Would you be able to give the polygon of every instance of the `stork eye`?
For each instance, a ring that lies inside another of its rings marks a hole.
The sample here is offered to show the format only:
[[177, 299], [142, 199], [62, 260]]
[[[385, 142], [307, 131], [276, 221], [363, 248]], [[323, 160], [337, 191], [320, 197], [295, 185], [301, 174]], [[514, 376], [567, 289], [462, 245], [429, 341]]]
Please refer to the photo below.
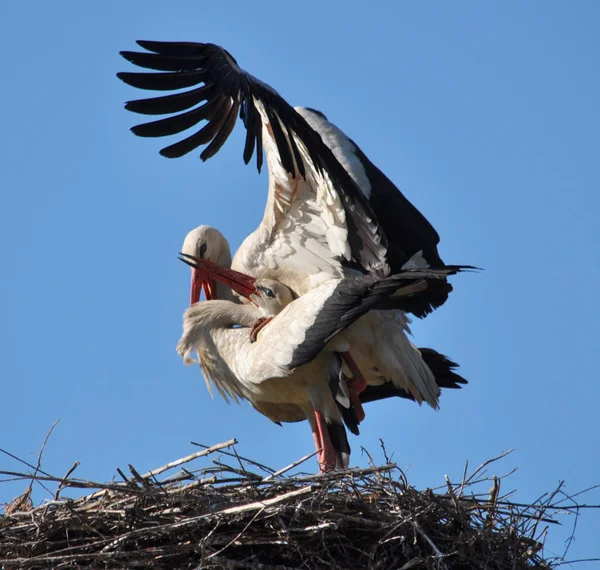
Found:
[[199, 252], [199, 256], [202, 260], [203, 259], [207, 249], [207, 245], [208, 244], [204, 243], [200, 246]]
[[272, 290], [269, 288], [261, 286], [260, 286], [256, 289], [263, 293], [268, 297], [270, 298], [274, 298], [275, 296]]

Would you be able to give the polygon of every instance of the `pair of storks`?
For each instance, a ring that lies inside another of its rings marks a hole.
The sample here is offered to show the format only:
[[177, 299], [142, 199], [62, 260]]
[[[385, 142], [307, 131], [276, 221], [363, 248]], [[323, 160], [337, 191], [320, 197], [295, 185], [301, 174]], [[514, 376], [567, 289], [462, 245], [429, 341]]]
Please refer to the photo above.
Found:
[[[131, 129], [142, 138], [179, 134], [205, 121], [201, 129], [160, 151], [164, 157], [180, 157], [206, 144], [200, 156], [203, 161], [215, 155], [229, 136], [239, 115], [247, 129], [243, 157], [247, 164], [255, 153], [259, 172], [265, 153], [269, 172], [269, 188], [264, 216], [259, 228], [247, 237], [232, 259], [228, 243], [217, 229], [200, 225], [185, 237], [181, 258], [192, 267], [191, 306], [184, 314], [183, 335], [176, 350], [189, 363], [196, 352], [210, 391], [211, 380], [224, 398], [247, 399], [259, 412], [276, 422], [310, 421], [321, 470], [348, 467], [350, 449], [344, 425], [357, 435], [365, 402], [396, 396], [438, 407], [440, 388], [456, 388], [467, 382], [453, 371], [457, 365], [432, 349], [415, 347], [408, 339], [408, 312], [422, 318], [445, 302], [452, 288], [446, 278], [467, 266], [445, 266], [437, 251], [439, 236], [427, 220], [353, 142], [319, 112], [308, 108], [292, 107], [272, 88], [244, 71], [227, 51], [210, 43], [138, 41], [144, 52], [120, 52], [129, 62], [154, 71], [117, 74], [125, 83], [140, 89], [178, 92], [126, 103], [127, 110], [146, 115], [169, 115]], [[208, 301], [199, 303], [202, 287]]]

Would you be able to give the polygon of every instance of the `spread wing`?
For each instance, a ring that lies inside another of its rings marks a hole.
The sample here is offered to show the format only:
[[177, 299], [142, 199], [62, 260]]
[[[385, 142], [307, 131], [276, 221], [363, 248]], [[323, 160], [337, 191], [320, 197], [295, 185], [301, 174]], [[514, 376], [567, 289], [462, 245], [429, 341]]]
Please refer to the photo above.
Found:
[[[188, 90], [162, 96], [127, 102], [126, 109], [141, 114], [170, 116], [133, 127], [132, 131], [138, 136], [155, 137], [179, 134], [194, 129], [187, 137], [162, 149], [161, 154], [169, 158], [180, 157], [206, 144], [199, 157], [205, 160], [215, 155], [233, 130], [238, 114], [247, 130], [243, 156], [247, 164], [255, 153], [259, 171], [263, 163], [263, 145], [266, 152], [270, 175], [270, 187], [261, 235], [264, 243], [273, 243], [284, 229], [289, 234], [299, 234], [289, 247], [301, 249], [306, 232], [296, 224], [306, 222], [304, 213], [309, 212], [308, 237], [315, 250], [325, 246], [330, 252], [324, 259], [344, 257], [368, 272], [383, 276], [390, 272], [386, 259], [387, 239], [367, 199], [353, 178], [302, 115], [293, 108], [272, 88], [241, 69], [233, 57], [221, 47], [206, 43], [138, 41], [147, 52], [120, 52], [129, 62], [154, 72], [119, 73], [118, 77], [128, 84], [141, 89], [165, 91]], [[203, 121], [207, 121], [200, 129], [194, 128]]]
[[[380, 169], [375, 166], [353, 140], [328, 120], [324, 114], [314, 109], [298, 107], [296, 109], [319, 135], [354, 180], [368, 200], [387, 238], [387, 252], [386, 257], [391, 273], [397, 273], [408, 267], [443, 267], [444, 265], [437, 248], [440, 238], [433, 226]], [[422, 318], [445, 302], [453, 287], [445, 280], [441, 279], [430, 285], [425, 293], [415, 297], [405, 304], [404, 310]]]

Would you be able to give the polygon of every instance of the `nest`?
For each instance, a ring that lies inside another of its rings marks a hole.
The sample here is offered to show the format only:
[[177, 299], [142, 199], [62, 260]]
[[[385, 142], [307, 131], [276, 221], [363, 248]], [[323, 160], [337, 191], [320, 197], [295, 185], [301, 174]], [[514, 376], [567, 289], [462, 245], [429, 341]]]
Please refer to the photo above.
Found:
[[[278, 471], [237, 455], [233, 440], [202, 450], [142, 475], [130, 464], [131, 477], [118, 470], [121, 481], [104, 484], [70, 477], [76, 465], [62, 479], [43, 474], [39, 467], [34, 474], [2, 472], [5, 477], [29, 479], [28, 491], [7, 505], [0, 519], [0, 566], [3, 570], [54, 568], [177, 568], [236, 569], [240, 568], [283, 569], [508, 569], [553, 568], [558, 562], [543, 559], [543, 540], [557, 510], [554, 500], [560, 489], [530, 505], [514, 504], [500, 494], [501, 478], [486, 476], [486, 467], [498, 458], [488, 461], [455, 484], [448, 479], [441, 488], [420, 491], [410, 486], [403, 472], [386, 457], [387, 465], [316, 475], [302, 475], [297, 469], [308, 457]], [[32, 481], [55, 483], [54, 498], [34, 508], [30, 499]], [[74, 499], [60, 497], [66, 488], [98, 489], [91, 494]], [[477, 491], [491, 482], [493, 488], [482, 493]]]

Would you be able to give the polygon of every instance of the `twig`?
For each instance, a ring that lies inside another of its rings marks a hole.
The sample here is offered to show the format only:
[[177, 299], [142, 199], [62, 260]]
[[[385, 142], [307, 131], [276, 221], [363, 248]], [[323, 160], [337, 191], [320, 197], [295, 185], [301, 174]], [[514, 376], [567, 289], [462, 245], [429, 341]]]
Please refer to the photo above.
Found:
[[30, 479], [30, 482], [26, 490], [22, 495], [29, 497], [31, 494], [34, 482], [36, 481], [50, 494], [52, 494], [50, 490], [41, 483], [39, 481], [37, 477], [38, 472], [44, 473], [47, 477], [48, 476], [45, 472], [41, 470], [41, 460], [47, 443], [54, 429], [60, 420], [56, 419], [47, 433], [40, 450], [38, 454], [37, 465], [34, 467], [30, 464], [3, 450], [0, 451], [16, 459], [22, 463], [34, 469], [34, 472]]
[[[132, 488], [123, 484], [118, 484], [102, 483], [79, 479], [65, 479], [65, 485], [76, 488], [92, 488], [101, 489], [102, 491], [113, 490], [127, 492], [131, 492], [135, 494], [141, 493], [141, 490]], [[16, 477], [22, 480], [30, 480], [33, 475], [23, 473], [7, 471], [0, 471], [0, 474], [2, 474]], [[39, 476], [35, 477], [37, 481], [46, 481], [60, 483], [64, 479], [52, 476]], [[92, 496], [84, 497], [81, 499], [87, 499]]]
[[231, 507], [218, 511], [213, 514], [231, 514], [244, 512], [250, 510], [269, 507], [286, 500], [295, 497], [306, 494], [311, 492], [313, 487], [309, 484], [308, 486], [286, 493], [270, 499], [239, 506]]
[[63, 488], [68, 485], [66, 482], [70, 476], [81, 463], [77, 460], [70, 468], [59, 483], [55, 494], [53, 498], [54, 501], [57, 501], [60, 493]]
[[[36, 468], [35, 466], [28, 462], [9, 452], [1, 448], [0, 449], [0, 453], [2, 453], [21, 463], [30, 468], [35, 470]], [[46, 476], [51, 477], [51, 475], [40, 468], [39, 472]]]
[[466, 484], [467, 484], [466, 480], [468, 468], [468, 458], [465, 462], [465, 466], [463, 472], [463, 476], [462, 480], [458, 494], [458, 498], [462, 498], [464, 490]]
[[168, 470], [193, 460], [210, 454], [214, 452], [231, 446], [237, 444], [237, 440], [235, 438], [223, 443], [217, 444], [199, 452], [187, 456], [181, 459], [174, 461], [154, 470], [151, 470], [140, 476], [144, 479], [158, 475]]
[[466, 482], [467, 484], [471, 483], [477, 474], [481, 472], [484, 468], [490, 464], [499, 460], [505, 457], [514, 451], [514, 449], [510, 449], [493, 458], [489, 459], [481, 464], [469, 477]]
[[447, 566], [443, 560], [445, 556], [433, 542], [425, 533], [422, 529], [419, 524], [416, 520], [412, 520], [411, 523], [415, 529], [430, 546], [433, 550], [438, 558], [440, 559], [439, 561], [440, 565], [443, 569], [447, 569]]
[[220, 461], [218, 458], [212, 460], [215, 465], [219, 466], [224, 473], [226, 472], [236, 474], [248, 480], [254, 479], [256, 481], [262, 481], [262, 479], [259, 475], [249, 472], [244, 469], [243, 464], [241, 469], [238, 469]]
[[566, 561], [562, 561], [556, 564], [556, 567], [569, 564], [581, 563], [590, 562], [596, 562], [600, 561], [600, 558], [588, 558], [584, 559], [578, 559]]
[[[237, 454], [237, 450], [234, 449], [235, 456], [242, 460], [259, 468], [269, 473], [273, 473], [275, 471], [271, 467], [267, 466], [256, 461]], [[193, 445], [207, 449], [210, 447], [193, 441], [189, 442]], [[233, 456], [234, 454], [224, 450], [220, 450], [224, 455]]]
[[460, 517], [463, 518], [463, 513], [458, 499], [454, 491], [454, 489], [447, 475], [445, 475], [445, 479], [447, 486], [448, 494], [451, 498]]
[[209, 559], [219, 555], [223, 552], [233, 544], [240, 539], [240, 538], [250, 526], [256, 519], [265, 509], [264, 506], [262, 509], [258, 510], [252, 518], [236, 536], [222, 548], [216, 552], [206, 557], [206, 559]]
[[123, 479], [124, 483], [129, 483], [129, 479], [118, 466], [116, 469], [116, 470], [120, 477]]
[[564, 501], [568, 500], [572, 500], [576, 497], [589, 492], [596, 489], [600, 488], [600, 484], [596, 485], [594, 485], [587, 488], [572, 495], [565, 494], [565, 498], [562, 499], [556, 503], [557, 505]]
[[390, 464], [392, 463], [393, 455], [392, 453], [392, 456], [388, 456], [383, 439], [381, 437], [379, 440], [380, 444], [386, 464]]
[[[571, 534], [569, 538], [568, 538], [566, 542], [565, 549], [561, 558], [563, 561], [566, 557], [574, 540], [577, 528], [578, 520], [580, 515], [579, 510], [576, 510]], [[565, 498], [570, 500], [575, 503], [575, 507], [577, 504], [572, 497], [570, 497], [562, 491], [561, 492], [564, 496], [565, 494]]]
[[33, 476], [33, 480], [35, 478], [39, 470], [40, 470], [42, 457], [47, 443], [55, 427], [59, 423], [60, 419], [56, 419], [48, 431], [41, 448], [38, 454], [37, 464]]
[[262, 482], [266, 482], [270, 481], [279, 476], [285, 473], [299, 465], [305, 462], [317, 454], [320, 451], [314, 451], [289, 465], [279, 470], [274, 472], [267, 476], [262, 479]]
[[150, 485], [146, 478], [139, 474], [139, 473], [134, 467], [132, 464], [128, 464], [129, 471], [130, 471], [133, 476], [133, 479], [142, 485], [142, 487], [146, 487], [146, 488], [150, 487]]

